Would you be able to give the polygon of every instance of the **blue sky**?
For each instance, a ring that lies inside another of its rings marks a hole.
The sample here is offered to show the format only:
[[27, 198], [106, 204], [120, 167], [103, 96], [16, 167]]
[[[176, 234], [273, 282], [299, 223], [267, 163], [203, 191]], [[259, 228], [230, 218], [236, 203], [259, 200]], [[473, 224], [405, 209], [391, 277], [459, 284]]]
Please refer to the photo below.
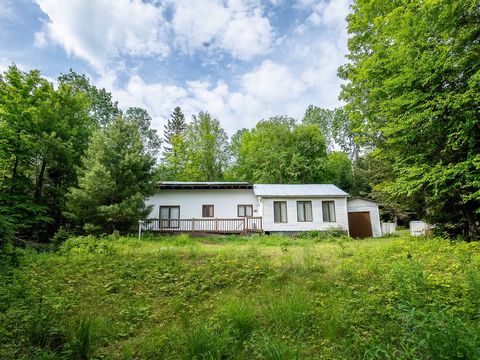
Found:
[[25, 70], [37, 68], [51, 80], [70, 69], [89, 75], [93, 83], [110, 91], [121, 107], [139, 106], [147, 109], [153, 118], [153, 126], [160, 131], [175, 106], [181, 106], [187, 117], [202, 110], [212, 112], [231, 135], [238, 128], [254, 126], [257, 121], [275, 115], [287, 115], [300, 119], [309, 103], [330, 109], [340, 105], [338, 98], [341, 81], [337, 76], [337, 67], [344, 63], [347, 50], [346, 16], [349, 10], [349, 0], [224, 0], [178, 0], [156, 1], [123, 0], [0, 0], [0, 71], [13, 62]]

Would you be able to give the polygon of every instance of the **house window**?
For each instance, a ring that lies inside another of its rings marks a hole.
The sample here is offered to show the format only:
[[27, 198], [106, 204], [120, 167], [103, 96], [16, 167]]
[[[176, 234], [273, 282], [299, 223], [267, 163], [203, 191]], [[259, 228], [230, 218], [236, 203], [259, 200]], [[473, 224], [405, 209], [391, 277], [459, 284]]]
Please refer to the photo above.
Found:
[[323, 221], [326, 222], [334, 222], [336, 221], [335, 210], [335, 205], [334, 201], [323, 201], [322, 203]]
[[310, 201], [297, 201], [297, 221], [300, 222], [311, 222], [313, 221], [312, 210], [312, 202]]
[[202, 205], [202, 217], [214, 217], [214, 205]]
[[175, 219], [180, 219], [180, 206], [160, 206], [160, 226], [163, 228], [178, 228], [179, 226], [179, 221]]
[[286, 201], [275, 201], [273, 202], [274, 208], [274, 222], [277, 223], [287, 223], [287, 205]]
[[252, 217], [253, 215], [253, 206], [251, 205], [238, 205], [237, 208], [237, 216], [240, 217]]

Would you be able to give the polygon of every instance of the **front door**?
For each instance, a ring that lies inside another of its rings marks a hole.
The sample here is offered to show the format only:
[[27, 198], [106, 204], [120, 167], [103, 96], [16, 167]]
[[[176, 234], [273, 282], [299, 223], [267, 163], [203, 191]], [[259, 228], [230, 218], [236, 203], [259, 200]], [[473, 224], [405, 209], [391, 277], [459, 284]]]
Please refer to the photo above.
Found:
[[372, 237], [372, 228], [371, 223], [370, 214], [367, 210], [366, 212], [352, 212], [348, 213], [349, 227], [349, 232], [351, 237], [361, 238]]

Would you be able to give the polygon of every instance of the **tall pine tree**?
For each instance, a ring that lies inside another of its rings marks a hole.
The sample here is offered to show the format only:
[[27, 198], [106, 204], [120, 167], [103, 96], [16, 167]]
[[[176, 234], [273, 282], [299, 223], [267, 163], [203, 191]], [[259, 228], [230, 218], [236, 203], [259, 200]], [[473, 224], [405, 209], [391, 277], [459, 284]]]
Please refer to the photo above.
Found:
[[174, 137], [176, 137], [184, 135], [187, 127], [184, 115], [179, 106], [176, 106], [170, 118], [164, 128], [164, 142], [165, 140], [164, 150], [166, 155], [175, 151], [174, 145], [175, 141]]
[[185, 139], [187, 126], [185, 120], [184, 114], [182, 113], [181, 108], [176, 106], [170, 118], [164, 128], [164, 147], [162, 163], [159, 169], [159, 177], [163, 180], [186, 180], [184, 177], [184, 172], [186, 161], [186, 141]]
[[142, 131], [138, 122], [131, 118], [119, 116], [102, 130], [96, 132], [83, 159], [78, 180], [78, 186], [70, 188], [67, 198], [67, 206], [68, 210], [65, 215], [70, 219], [73, 224], [87, 232], [111, 232], [115, 230], [127, 231], [140, 219], [148, 215], [150, 209], [144, 203], [145, 198], [153, 193], [155, 187], [153, 176], [155, 160], [142, 138]]

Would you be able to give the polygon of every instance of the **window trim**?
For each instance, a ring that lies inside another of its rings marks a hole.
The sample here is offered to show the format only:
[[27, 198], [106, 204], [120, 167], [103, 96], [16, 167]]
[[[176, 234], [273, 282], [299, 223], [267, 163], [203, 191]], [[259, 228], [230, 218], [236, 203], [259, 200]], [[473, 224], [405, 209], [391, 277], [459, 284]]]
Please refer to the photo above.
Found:
[[[202, 204], [202, 218], [213, 218], [214, 216], [214, 205], [212, 204]], [[205, 209], [209, 209], [211, 206], [212, 211], [212, 215], [204, 215], [206, 214]]]
[[[237, 217], [241, 218], [248, 217], [248, 218], [253, 217], [253, 205], [251, 204], [238, 204], [237, 207]], [[244, 210], [245, 215], [243, 216], [240, 215], [240, 208], [242, 207], [246, 208]], [[251, 208], [251, 215], [247, 215], [247, 211], [246, 210], [247, 208]]]
[[[159, 217], [160, 227], [163, 228], [179, 228], [180, 226], [179, 222], [180, 216], [180, 206], [178, 205], [160, 205], [159, 208]], [[163, 219], [161, 216], [162, 212], [162, 208], [168, 208], [169, 210], [169, 218]], [[171, 209], [174, 208], [178, 208], [178, 218], [171, 218]], [[163, 226], [164, 222], [166, 222], [168, 226]], [[172, 223], [177, 225], [172, 227]]]
[[[335, 223], [336, 221], [336, 210], [335, 201], [333, 200], [326, 200], [322, 201], [322, 218], [323, 222], [331, 223]], [[333, 203], [333, 221], [332, 219], [332, 215], [330, 212], [330, 206], [327, 206], [328, 219], [326, 220], [325, 221], [324, 212], [324, 204], [328, 204], [326, 203]]]
[[[300, 223], [307, 222], [313, 222], [313, 205], [311, 200], [300, 200], [296, 202], [297, 208], [297, 222], [302, 222]], [[310, 216], [311, 214], [310, 220], [307, 220], [307, 217], [306, 204], [310, 204]], [[302, 204], [303, 218], [306, 220], [300, 220], [299, 205]]]
[[[287, 201], [283, 200], [284, 201], [273, 201], [274, 222], [275, 223], [288, 223], [288, 208]], [[275, 203], [285, 203], [285, 221], [281, 221], [282, 217], [282, 210], [281, 206], [279, 207], [280, 211], [280, 217], [279, 215], [280, 221], [276, 221], [275, 218]]]

